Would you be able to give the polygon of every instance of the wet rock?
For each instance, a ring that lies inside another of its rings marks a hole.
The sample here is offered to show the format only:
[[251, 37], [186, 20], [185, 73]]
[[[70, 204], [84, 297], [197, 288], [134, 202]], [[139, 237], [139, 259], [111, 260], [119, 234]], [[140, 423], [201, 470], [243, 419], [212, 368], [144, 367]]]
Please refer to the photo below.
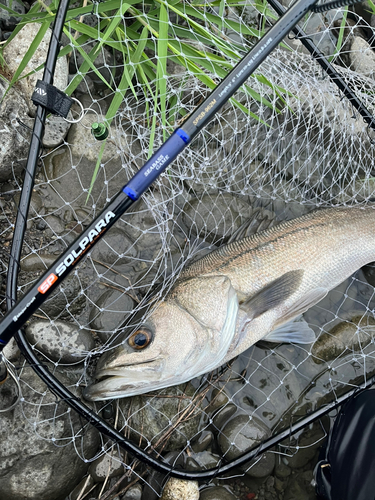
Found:
[[197, 453], [202, 452], [208, 448], [211, 443], [213, 439], [213, 435], [211, 431], [210, 431], [205, 430], [200, 433], [198, 437], [192, 441], [191, 446], [194, 452]]
[[205, 408], [206, 413], [211, 413], [215, 412], [215, 411], [228, 403], [229, 399], [227, 395], [224, 390], [221, 390], [214, 388], [210, 396], [210, 401], [209, 405]]
[[216, 486], [212, 487], [206, 488], [200, 491], [200, 495], [199, 500], [237, 500], [237, 498], [230, 492], [225, 488], [219, 486]]
[[315, 363], [322, 363], [325, 361], [329, 361], [353, 351], [357, 351], [369, 344], [372, 340], [375, 334], [375, 319], [370, 316], [357, 315], [350, 320], [341, 322], [333, 327], [329, 332], [322, 333], [312, 347], [311, 351], [314, 357]]
[[120, 228], [114, 227], [97, 243], [91, 253], [92, 258], [97, 261], [110, 265], [122, 265], [130, 262], [138, 256], [138, 250], [135, 244], [127, 234]]
[[274, 469], [275, 465], [275, 454], [271, 452], [266, 452], [256, 459], [247, 467], [245, 465], [244, 469], [247, 475], [254, 478], [262, 478], [266, 477], [270, 475]]
[[372, 48], [367, 41], [362, 38], [363, 37], [354, 36], [351, 44], [349, 56], [350, 61], [351, 65], [351, 69], [365, 76], [375, 76], [375, 54]]
[[41, 320], [37, 320], [26, 327], [25, 331], [29, 342], [50, 359], [54, 361], [65, 363], [75, 363], [84, 360], [88, 351], [95, 347], [95, 342], [89, 331], [80, 329], [74, 324], [59, 320], [54, 321], [52, 325], [49, 321]]
[[242, 223], [251, 215], [252, 211], [250, 204], [242, 198], [236, 197], [228, 193], [220, 193], [213, 195], [206, 195], [194, 199], [186, 204], [183, 209], [181, 217], [183, 224], [189, 229], [189, 233], [195, 236], [206, 240], [211, 243], [222, 242], [241, 226]]
[[[51, 186], [64, 201], [75, 209], [81, 209], [82, 207], [98, 209], [103, 208], [118, 191], [119, 187], [126, 184], [131, 174], [124, 166], [122, 162], [121, 153], [125, 154], [133, 165], [140, 161], [138, 157], [142, 153], [138, 138], [132, 136], [132, 132], [126, 133], [112, 125], [109, 130], [109, 136], [106, 142], [97, 141], [91, 133], [91, 125], [95, 122], [105, 122], [104, 116], [91, 113], [87, 113], [80, 122], [72, 125], [66, 138], [68, 145], [60, 148], [49, 155], [44, 159], [45, 165], [44, 175]], [[96, 166], [102, 146], [104, 149], [95, 182], [88, 200], [87, 199]]]
[[235, 414], [237, 410], [237, 406], [234, 403], [230, 403], [225, 406], [219, 409], [213, 416], [213, 424], [214, 428], [219, 429], [221, 429], [231, 417]]
[[326, 434], [320, 422], [314, 422], [311, 427], [304, 430], [302, 435], [298, 440], [284, 441], [283, 444], [287, 446], [290, 445], [290, 456], [286, 458], [288, 465], [291, 469], [300, 469], [304, 467], [313, 459], [314, 459], [318, 450], [321, 446], [324, 438]]
[[[165, 474], [160, 473], [153, 469], [150, 474], [146, 476], [142, 494], [142, 500], [159, 500], [162, 493], [163, 487], [167, 479]], [[185, 454], [183, 453], [174, 451], [168, 453], [163, 457], [166, 462], [170, 464], [174, 467], [180, 467], [184, 468], [185, 460]]]
[[140, 484], [136, 484], [130, 488], [129, 489], [121, 498], [121, 500], [141, 500], [142, 496], [142, 488]]
[[26, 102], [19, 90], [14, 87], [10, 90], [4, 100], [2, 100], [5, 92], [7, 88], [7, 84], [0, 78], [0, 100], [1, 104], [0, 109], [1, 136], [0, 155], [0, 182], [5, 182], [13, 178], [14, 175], [20, 175], [26, 162], [29, 147], [29, 143], [31, 136], [31, 132], [25, 130], [19, 122], [23, 123], [28, 116], [28, 107]]
[[[183, 384], [155, 392], [157, 397], [142, 395], [120, 400], [123, 415], [132, 415], [128, 420], [128, 424], [132, 438], [139, 441], [141, 437], [148, 442], [155, 443], [160, 440], [166, 445], [162, 447], [164, 451], [179, 450], [183, 449], [189, 441], [197, 435], [199, 422], [201, 417], [201, 410], [192, 403], [192, 397], [195, 393], [194, 387], [190, 384]], [[162, 436], [166, 436], [164, 440]]]
[[316, 496], [315, 489], [312, 485], [312, 481], [313, 477], [312, 471], [307, 471], [293, 476], [292, 476], [285, 490], [284, 496], [284, 500], [294, 500], [298, 499], [309, 500], [316, 500]]
[[183, 480], [176, 478], [171, 477], [167, 482], [164, 488], [162, 493], [161, 500], [199, 500], [199, 487], [197, 481], [191, 481]]
[[122, 325], [133, 309], [135, 304], [129, 295], [117, 289], [108, 289], [102, 294], [96, 302], [95, 307], [91, 309], [89, 318], [90, 326], [93, 330], [95, 330], [102, 341], [106, 342], [118, 328]]
[[[218, 438], [218, 444], [226, 460], [230, 461], [236, 458], [245, 452], [257, 446], [271, 435], [269, 428], [257, 417], [250, 417], [244, 414], [240, 414], [232, 418], [224, 427]], [[269, 452], [260, 457], [252, 461], [246, 468], [250, 476], [255, 477], [264, 477], [270, 474], [274, 468], [275, 462], [274, 454]]]
[[53, 255], [47, 254], [42, 255], [34, 253], [31, 253], [21, 260], [21, 270], [30, 272], [41, 271], [46, 271], [55, 261], [57, 257]]
[[95, 482], [104, 482], [107, 478], [111, 478], [116, 477], [124, 473], [124, 468], [122, 463], [120, 459], [114, 455], [109, 454], [105, 454], [100, 457], [91, 463], [88, 470]]
[[73, 317], [76, 318], [80, 315], [84, 308], [86, 303], [86, 297], [84, 293], [82, 293], [82, 284], [74, 274], [64, 279], [63, 283], [58, 287], [44, 303], [40, 309], [43, 313], [51, 319], [69, 319]]
[[193, 471], [200, 471], [203, 469], [209, 469], [217, 467], [221, 462], [221, 456], [215, 454], [208, 451], [201, 451], [203, 452], [195, 453], [191, 454], [186, 460], [186, 469]]
[[[30, 100], [38, 79], [42, 79], [43, 75], [43, 70], [33, 71], [38, 67], [45, 63], [51, 36], [51, 31], [47, 30], [46, 34], [23, 72], [21, 76], [31, 72], [31, 74], [25, 78], [19, 79], [18, 85], [22, 90], [24, 96], [28, 103], [30, 115], [35, 116], [36, 107]], [[8, 45], [4, 46], [3, 54], [8, 70], [14, 75], [28, 49], [38, 33], [41, 25], [37, 23], [29, 23], [24, 26]], [[57, 59], [54, 75], [54, 86], [61, 90], [65, 90], [68, 82], [68, 69], [66, 57], [62, 57]]]
[[[46, 386], [31, 368], [24, 368], [21, 373], [21, 383], [23, 402], [10, 412], [2, 414], [0, 421], [1, 442], [0, 453], [0, 496], [2, 500], [19, 500], [23, 498], [30, 500], [63, 500], [81, 480], [89, 465], [82, 460], [82, 456], [89, 460], [96, 452], [99, 442], [98, 432], [91, 426], [87, 426], [82, 433], [82, 421], [79, 415], [71, 410], [62, 402], [56, 402], [56, 396], [49, 391]], [[60, 373], [54, 372], [64, 384], [69, 385], [69, 381]]]

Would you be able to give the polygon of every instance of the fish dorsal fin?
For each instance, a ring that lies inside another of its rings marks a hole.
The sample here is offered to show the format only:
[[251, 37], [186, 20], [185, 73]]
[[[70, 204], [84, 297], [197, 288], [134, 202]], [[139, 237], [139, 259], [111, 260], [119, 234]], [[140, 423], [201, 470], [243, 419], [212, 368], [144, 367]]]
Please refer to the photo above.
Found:
[[241, 303], [240, 308], [246, 312], [247, 318], [246, 322], [251, 321], [267, 311], [272, 309], [278, 306], [293, 294], [299, 287], [303, 276], [304, 270], [293, 270], [284, 274], [264, 287], [253, 296]]

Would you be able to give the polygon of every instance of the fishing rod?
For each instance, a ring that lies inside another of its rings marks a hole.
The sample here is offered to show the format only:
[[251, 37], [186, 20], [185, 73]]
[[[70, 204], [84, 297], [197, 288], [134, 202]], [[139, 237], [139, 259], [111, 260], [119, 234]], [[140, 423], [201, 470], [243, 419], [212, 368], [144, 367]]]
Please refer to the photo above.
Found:
[[[140, 197], [183, 150], [190, 143], [215, 115], [219, 110], [253, 73], [272, 51], [303, 17], [318, 0], [300, 0], [294, 4], [238, 63], [199, 106], [193, 111], [183, 123], [150, 158], [88, 227], [68, 248], [44, 274], [30, 290], [14, 305], [11, 299], [11, 308], [0, 323], [0, 352], [18, 330], [41, 305], [95, 244]], [[17, 279], [18, 261], [11, 252], [11, 265], [16, 268], [11, 277], [14, 283]], [[33, 151], [39, 151], [40, 141], [34, 140]], [[9, 286], [7, 290], [7, 297], [12, 297]], [[20, 235], [15, 239], [21, 239]], [[16, 287], [13, 282], [12, 288]]]
[[[210, 95], [189, 117], [184, 123], [150, 159], [136, 175], [120, 192], [88, 228], [38, 281], [36, 285], [14, 306], [17, 293], [17, 276], [23, 236], [17, 226], [25, 225], [27, 219], [28, 203], [20, 204], [14, 234], [19, 236], [13, 239], [11, 253], [14, 263], [8, 274], [7, 300], [9, 311], [0, 326], [0, 353], [12, 336], [50, 294], [95, 243], [141, 195], [173, 160], [212, 118], [217, 111], [233, 94], [296, 24], [308, 11], [316, 8], [314, 0], [301, 0], [290, 9], [284, 15], [218, 86]], [[140, 448], [130, 442], [61, 384], [36, 357], [22, 330], [18, 330], [16, 338], [22, 353], [35, 371], [57, 396], [78, 412], [99, 430], [143, 462], [166, 474], [187, 479], [210, 479], [242, 465], [324, 414], [341, 403], [341, 399], [298, 422], [260, 446], [242, 455], [234, 461], [209, 470], [197, 472], [177, 470], [169, 464], [153, 458]], [[33, 183], [33, 166], [28, 162], [25, 183]], [[36, 165], [39, 151], [35, 154], [36, 148], [40, 147], [40, 135], [35, 134], [36, 138], [33, 157]], [[58, 23], [58, 18], [69, 0], [62, 0], [56, 17], [55, 28]], [[32, 190], [28, 184], [27, 189], [31, 195]], [[44, 124], [45, 116], [39, 120]], [[54, 41], [59, 38], [53, 34]]]

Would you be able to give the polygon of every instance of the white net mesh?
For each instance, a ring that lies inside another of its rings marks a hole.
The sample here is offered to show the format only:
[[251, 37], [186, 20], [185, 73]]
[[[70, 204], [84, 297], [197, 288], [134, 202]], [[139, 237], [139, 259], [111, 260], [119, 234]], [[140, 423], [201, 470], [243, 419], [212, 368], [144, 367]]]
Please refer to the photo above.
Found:
[[[274, 223], [299, 216], [321, 206], [371, 204], [375, 188], [372, 132], [298, 40], [286, 39], [206, 128], [175, 161], [143, 197], [94, 248], [83, 262], [30, 320], [26, 335], [40, 359], [77, 394], [93, 379], [97, 356], [112, 350], [140, 323], [155, 302], [166, 295], [186, 264], [221, 245], [250, 217], [253, 229], [261, 229], [268, 218]], [[158, 2], [126, 4], [116, 1], [94, 3], [82, 18], [80, 12], [69, 14], [63, 46], [69, 45], [70, 90], [84, 108], [83, 118], [60, 134], [61, 140], [45, 144], [35, 184], [19, 278], [19, 295], [23, 294], [111, 199], [183, 119], [207, 96], [209, 91], [253, 44], [276, 17], [263, 3], [241, 2]], [[157, 393], [93, 404], [94, 410], [139, 446], [192, 470], [227, 462], [301, 417], [369, 379], [375, 372], [374, 343], [374, 271], [369, 265], [345, 281], [303, 316], [318, 337], [314, 345], [258, 343], [221, 369], [186, 384]], [[79, 472], [65, 489], [67, 495], [91, 467], [71, 498], [104, 498], [159, 498], [163, 480], [110, 442], [98, 435], [63, 403], [57, 401], [19, 357], [15, 348], [10, 355], [21, 381], [22, 401], [15, 411], [16, 418], [38, 438], [40, 457], [65, 449], [74, 450], [58, 460], [74, 461]], [[311, 479], [318, 448], [327, 431], [327, 422], [320, 422], [228, 477], [214, 480], [215, 485], [229, 489], [236, 498], [292, 498], [297, 476], [305, 499], [312, 494]], [[301, 26], [337, 68], [369, 111], [373, 113], [373, 73], [375, 69], [370, 14], [364, 8], [308, 15]], [[22, 182], [15, 161], [11, 178], [1, 186], [2, 277], [5, 282], [12, 227]], [[110, 123], [108, 139], [97, 141], [91, 133], [92, 122]], [[12, 392], [4, 387], [2, 397], [12, 399]], [[75, 103], [73, 115], [77, 119], [81, 109]], [[17, 127], [27, 140], [28, 130]], [[27, 457], [24, 444], [17, 451]], [[96, 180], [89, 190], [96, 167]]]

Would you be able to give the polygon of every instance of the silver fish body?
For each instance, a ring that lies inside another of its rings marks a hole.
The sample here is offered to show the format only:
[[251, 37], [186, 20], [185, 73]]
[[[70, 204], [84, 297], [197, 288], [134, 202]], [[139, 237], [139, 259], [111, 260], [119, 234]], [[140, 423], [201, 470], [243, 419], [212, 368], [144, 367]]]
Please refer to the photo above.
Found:
[[96, 374], [98, 382], [86, 388], [85, 397], [90, 400], [102, 400], [135, 395], [182, 383], [222, 365], [261, 339], [286, 339], [298, 342], [310, 342], [314, 340], [313, 333], [306, 323], [292, 321], [318, 302], [330, 291], [364, 265], [375, 260], [375, 209], [361, 207], [323, 209], [278, 225], [254, 235], [221, 247], [189, 266], [183, 271], [170, 292], [154, 309], [144, 324], [121, 345], [104, 355], [99, 361]]

